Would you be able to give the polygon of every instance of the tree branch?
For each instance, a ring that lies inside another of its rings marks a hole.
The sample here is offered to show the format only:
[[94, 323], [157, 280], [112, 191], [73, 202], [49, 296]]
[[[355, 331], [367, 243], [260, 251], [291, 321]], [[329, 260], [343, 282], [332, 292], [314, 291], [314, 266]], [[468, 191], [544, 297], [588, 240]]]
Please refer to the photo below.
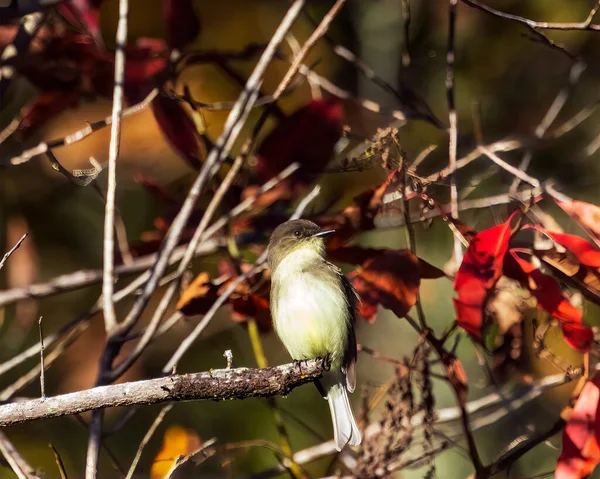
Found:
[[292, 363], [263, 369], [249, 368], [223, 369], [183, 375], [175, 375], [154, 379], [103, 386], [81, 391], [42, 399], [35, 399], [17, 402], [0, 406], [0, 427], [43, 419], [53, 418], [112, 407], [155, 404], [173, 401], [243, 399], [251, 397], [266, 397], [278, 395], [286, 395], [296, 387], [319, 378], [329, 367], [327, 360], [316, 359], [300, 363]]

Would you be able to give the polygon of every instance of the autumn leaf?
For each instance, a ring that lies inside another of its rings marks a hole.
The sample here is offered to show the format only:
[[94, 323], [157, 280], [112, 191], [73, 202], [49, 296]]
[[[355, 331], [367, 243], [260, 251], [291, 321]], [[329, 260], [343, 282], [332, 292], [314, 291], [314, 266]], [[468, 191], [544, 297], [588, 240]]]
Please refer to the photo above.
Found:
[[176, 309], [187, 315], [203, 314], [207, 312], [218, 297], [218, 287], [211, 283], [209, 274], [202, 271], [182, 293], [176, 307]]
[[301, 165], [300, 169], [294, 176], [294, 181], [303, 184], [311, 183], [324, 169], [332, 156], [334, 148], [342, 133], [342, 127], [343, 109], [341, 103], [335, 99], [328, 100], [314, 100], [280, 122], [261, 144], [258, 150], [256, 170], [259, 182], [263, 183], [275, 176], [292, 163], [297, 162]]
[[151, 479], [162, 479], [166, 477], [179, 456], [185, 456], [190, 454], [197, 450], [202, 444], [200, 436], [194, 431], [175, 425], [168, 428], [165, 433], [161, 449], [156, 456], [152, 465], [150, 475]]
[[585, 229], [592, 235], [596, 244], [600, 246], [600, 207], [589, 203], [575, 200], [560, 200], [553, 198], [558, 205], [569, 215], [573, 218]]
[[68, 2], [63, 2], [58, 6], [58, 10], [64, 17], [67, 21], [76, 27], [83, 25], [98, 46], [103, 46], [103, 42], [100, 25], [100, 6], [103, 0], [72, 0]]
[[18, 126], [19, 140], [27, 140], [33, 132], [43, 125], [50, 119], [67, 109], [77, 106], [80, 96], [78, 92], [49, 91], [44, 92], [33, 101], [27, 108], [27, 112], [22, 116]]
[[331, 251], [342, 246], [356, 234], [375, 229], [374, 219], [381, 212], [384, 196], [391, 186], [397, 182], [400, 171], [394, 170], [388, 176], [384, 182], [361, 193], [354, 198], [354, 205], [348, 206], [339, 214], [332, 217], [324, 217], [318, 218], [314, 221], [325, 229], [332, 229], [336, 231], [328, 240], [328, 249]]
[[[352, 282], [360, 298], [359, 309], [360, 315], [370, 322], [374, 321], [378, 305], [392, 311], [400, 318], [404, 317], [416, 302], [421, 279], [423, 277], [431, 278], [444, 276], [443, 272], [416, 257], [408, 250], [386, 250], [366, 249], [361, 259], [365, 259], [361, 267], [348, 275]], [[425, 272], [426, 276], [422, 276]]]
[[581, 479], [591, 474], [600, 460], [600, 415], [598, 409], [600, 398], [600, 373], [596, 373], [592, 379], [586, 383], [576, 402], [572, 413], [564, 430], [561, 453], [559, 457], [555, 474], [555, 479]]
[[[252, 284], [247, 280], [237, 285], [234, 291], [227, 300], [226, 304], [230, 305], [232, 311], [231, 318], [234, 322], [245, 323], [249, 317], [254, 317], [262, 331], [269, 331], [272, 325], [269, 306], [270, 276], [266, 271]], [[212, 306], [218, 297], [237, 279], [233, 274], [229, 279], [218, 285], [211, 282], [209, 274], [202, 271], [183, 292], [175, 308], [186, 315], [204, 315]], [[252, 266], [243, 264], [242, 272]], [[221, 271], [224, 266], [220, 265]]]
[[159, 95], [151, 104], [154, 115], [163, 133], [171, 144], [180, 155], [193, 169], [198, 169], [202, 166], [202, 161], [206, 156], [206, 146], [199, 134], [196, 126], [194, 122], [189, 116], [185, 108], [182, 103], [175, 99], [170, 98], [164, 95]]
[[545, 274], [532, 264], [524, 259], [520, 258], [516, 250], [511, 250], [505, 257], [504, 274], [518, 281], [531, 292], [536, 299], [538, 306], [552, 316], [559, 320], [565, 341], [573, 348], [583, 352], [588, 351], [593, 340], [593, 333], [590, 327], [582, 324], [582, 312], [573, 306], [563, 294], [557, 280]]
[[181, 50], [198, 36], [200, 29], [200, 24], [194, 9], [192, 0], [163, 0], [163, 17], [165, 21], [166, 37], [166, 41], [170, 48]]
[[556, 233], [549, 231], [545, 231], [554, 241], [570, 251], [574, 254], [578, 261], [584, 265], [594, 268], [600, 268], [600, 250], [584, 239], [575, 235]]
[[472, 240], [465, 254], [456, 276], [454, 287], [458, 294], [458, 298], [454, 300], [458, 324], [474, 338], [481, 341], [483, 337], [483, 333], [487, 326], [484, 322], [484, 308], [490, 292], [502, 274], [503, 260], [512, 233], [511, 222], [520, 212], [514, 212], [507, 221], [501, 224], [480, 232]]

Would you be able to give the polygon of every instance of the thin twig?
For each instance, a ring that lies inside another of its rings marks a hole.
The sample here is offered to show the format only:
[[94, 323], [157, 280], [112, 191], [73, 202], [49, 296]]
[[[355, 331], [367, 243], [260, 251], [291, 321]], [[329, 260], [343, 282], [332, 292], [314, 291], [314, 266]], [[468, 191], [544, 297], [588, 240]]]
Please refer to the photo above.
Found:
[[216, 443], [217, 439], [215, 438], [211, 438], [194, 451], [188, 455], [184, 456], [179, 456], [165, 477], [165, 479], [173, 479], [174, 475], [178, 468], [179, 468], [190, 460], [195, 458], [199, 453], [204, 452], [208, 448]]
[[410, 0], [401, 0], [402, 13], [403, 21], [404, 43], [402, 51], [402, 66], [406, 67], [410, 66], [410, 29], [411, 17]]
[[[44, 141], [33, 147], [26, 150], [9, 160], [9, 164], [14, 165], [19, 165], [27, 162], [35, 156], [43, 154], [52, 149], [71, 145], [84, 139], [93, 133], [111, 124], [113, 118], [109, 116], [101, 120], [89, 124], [85, 127], [69, 135], [48, 141]], [[121, 118], [128, 117], [138, 113], [144, 109], [152, 102], [159, 92], [158, 88], [154, 88], [141, 102], [126, 109], [122, 112]]]
[[[446, 77], [446, 85], [449, 125], [449, 153], [448, 168], [453, 171], [450, 175], [450, 204], [451, 206], [450, 213], [453, 219], [458, 219], [459, 214], [458, 207], [458, 194], [456, 182], [458, 130], [457, 121], [457, 115], [455, 101], [454, 69], [455, 59], [455, 32], [458, 0], [449, 0], [448, 27], [448, 40], [446, 62], [447, 62]], [[454, 259], [456, 264], [460, 264], [462, 257], [462, 244], [454, 235]]]
[[20, 239], [18, 241], [3, 257], [0, 261], [0, 268], [1, 270], [8, 259], [20, 246], [28, 235], [28, 233], [24, 233]]
[[61, 479], [68, 479], [68, 476], [61, 456], [58, 451], [53, 444], [50, 443], [49, 446], [52, 450], [54, 455], [57, 466]]
[[509, 164], [503, 160], [496, 154], [485, 147], [480, 145], [479, 150], [495, 163], [502, 168], [510, 173], [517, 178], [528, 183], [535, 188], [540, 188], [541, 184], [537, 179], [530, 176], [520, 169]]
[[[559, 92], [534, 132], [535, 139], [541, 139], [545, 134], [557, 117], [564, 106], [569, 96], [578, 82], [583, 72], [586, 68], [586, 64], [581, 61], [575, 61], [571, 66], [569, 73], [567, 84]], [[531, 148], [529, 148], [522, 158], [518, 168], [523, 171], [527, 170], [533, 156]], [[520, 182], [520, 178], [515, 178], [510, 187], [509, 192], [514, 193], [518, 188]]]
[[294, 58], [291, 65], [286, 74], [278, 86], [273, 95], [273, 99], [277, 99], [282, 95], [298, 72], [301, 65], [306, 56], [319, 39], [326, 33], [331, 23], [347, 0], [337, 0], [333, 6], [324, 17], [320, 23], [302, 47], [299, 53]]
[[600, 25], [596, 25], [591, 23], [600, 6], [600, 2], [597, 2], [590, 12], [585, 20], [581, 22], [540, 22], [516, 15], [505, 13], [490, 7], [475, 0], [460, 0], [465, 4], [501, 18], [521, 23], [533, 29], [569, 30], [589, 30], [600, 31]]
[[174, 404], [168, 404], [162, 408], [143, 438], [136, 452], [136, 454], [125, 479], [131, 479], [133, 475], [141, 457], [143, 450], [153, 436], [157, 429], [164, 419], [167, 413], [173, 408]]
[[25, 460], [14, 447], [6, 435], [0, 430], [0, 451], [16, 475], [20, 479], [40, 479], [33, 469]]
[[45, 392], [45, 372], [44, 355], [45, 351], [44, 346], [44, 341], [42, 323], [42, 317], [40, 316], [38, 323], [39, 330], [40, 352], [40, 386], [41, 398], [43, 399], [46, 397]]
[[[111, 133], [108, 164], [108, 182], [107, 186], [104, 225], [103, 257], [104, 269], [102, 293], [103, 297], [103, 308], [105, 328], [108, 337], [116, 327], [117, 323], [112, 297], [114, 292], [114, 240], [116, 181], [116, 167], [120, 149], [121, 131], [121, 123], [123, 107], [125, 64], [125, 50], [127, 39], [129, 0], [119, 0], [119, 16], [116, 37], [116, 45]], [[93, 476], [88, 468], [86, 475], [88, 479], [95, 477], [95, 471]]]

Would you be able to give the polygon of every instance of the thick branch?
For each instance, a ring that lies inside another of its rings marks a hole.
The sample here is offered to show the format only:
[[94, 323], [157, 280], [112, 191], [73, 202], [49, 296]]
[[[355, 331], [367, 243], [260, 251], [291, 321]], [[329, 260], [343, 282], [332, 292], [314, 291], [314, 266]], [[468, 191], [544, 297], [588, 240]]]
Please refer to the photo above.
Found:
[[184, 401], [204, 399], [220, 400], [231, 399], [243, 399], [251, 397], [265, 397], [277, 395], [286, 395], [294, 388], [319, 378], [328, 368], [328, 362], [317, 359], [298, 364], [292, 363], [270, 368], [258, 369], [242, 368], [214, 370], [207, 372], [179, 375], [99, 387], [58, 396], [23, 401], [0, 406], [0, 426], [7, 426], [20, 423], [81, 413], [87, 411], [120, 406], [147, 405], [175, 401]]

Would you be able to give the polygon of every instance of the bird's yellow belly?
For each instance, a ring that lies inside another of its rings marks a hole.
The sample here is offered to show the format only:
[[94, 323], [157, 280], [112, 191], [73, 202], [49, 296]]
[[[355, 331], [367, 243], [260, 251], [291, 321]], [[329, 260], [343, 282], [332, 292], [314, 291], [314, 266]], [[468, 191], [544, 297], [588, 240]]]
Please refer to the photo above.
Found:
[[278, 334], [293, 359], [309, 359], [329, 355], [333, 364], [341, 363], [346, 346], [347, 334], [348, 309], [343, 291], [336, 285], [331, 285], [325, 281], [320, 281], [304, 275], [299, 275], [291, 281], [286, 281], [286, 288], [278, 290], [276, 301], [278, 305], [274, 318], [275, 326]]

